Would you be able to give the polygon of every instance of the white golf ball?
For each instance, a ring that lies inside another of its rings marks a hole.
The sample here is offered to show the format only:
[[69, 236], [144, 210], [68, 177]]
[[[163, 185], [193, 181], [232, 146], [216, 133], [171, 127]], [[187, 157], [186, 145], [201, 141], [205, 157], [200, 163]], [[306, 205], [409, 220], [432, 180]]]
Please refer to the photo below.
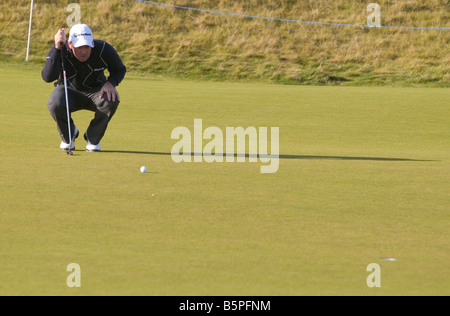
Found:
[[381, 260], [385, 261], [389, 261], [394, 262], [398, 260], [395, 258], [381, 258]]
[[147, 171], [147, 167], [143, 166], [140, 168], [140, 172], [142, 173], [146, 173]]

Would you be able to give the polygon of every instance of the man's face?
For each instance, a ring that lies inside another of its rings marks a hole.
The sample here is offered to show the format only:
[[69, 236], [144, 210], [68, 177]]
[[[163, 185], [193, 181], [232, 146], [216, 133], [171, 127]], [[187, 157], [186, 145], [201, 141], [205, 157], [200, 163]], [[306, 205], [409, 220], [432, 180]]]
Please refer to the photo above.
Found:
[[74, 47], [72, 43], [69, 42], [69, 46], [71, 49], [76, 59], [80, 61], [81, 62], [86, 62], [89, 58], [91, 54], [92, 50], [93, 49], [89, 46], [83, 46], [76, 48]]

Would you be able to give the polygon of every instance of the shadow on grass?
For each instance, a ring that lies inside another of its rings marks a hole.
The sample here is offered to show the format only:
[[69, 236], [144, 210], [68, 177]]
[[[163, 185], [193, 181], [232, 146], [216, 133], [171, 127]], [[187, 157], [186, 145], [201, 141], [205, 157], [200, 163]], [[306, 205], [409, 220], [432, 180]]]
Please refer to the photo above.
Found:
[[[332, 156], [310, 155], [279, 155], [279, 159], [311, 160], [345, 160], [368, 161], [409, 162], [434, 162], [437, 160], [424, 160], [405, 158], [372, 157], [343, 156]], [[140, 151], [113, 150], [102, 150], [102, 153], [134, 154], [150, 155], [154, 155], [171, 156], [171, 153], [162, 152]], [[256, 158], [275, 159], [277, 158], [274, 156], [268, 155], [238, 154], [234, 154], [234, 157]], [[192, 157], [196, 156], [200, 156], [202, 154], [196, 153], [191, 153]], [[210, 154], [203, 154], [203, 156], [208, 155], [212, 156]], [[219, 153], [215, 156], [221, 156]]]

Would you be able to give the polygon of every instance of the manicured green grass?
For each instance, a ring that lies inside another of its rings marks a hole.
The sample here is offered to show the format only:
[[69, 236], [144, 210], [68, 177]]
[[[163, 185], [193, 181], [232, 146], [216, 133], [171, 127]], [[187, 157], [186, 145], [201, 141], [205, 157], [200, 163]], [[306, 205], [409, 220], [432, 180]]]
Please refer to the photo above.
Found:
[[[76, 155], [69, 157], [59, 150], [60, 140], [46, 106], [52, 87], [40, 80], [40, 69], [35, 66], [17, 66], [2, 63], [0, 67], [1, 104], [0, 109], [0, 218], [0, 295], [450, 295], [449, 212], [450, 167], [448, 89], [438, 89], [282, 86], [257, 83], [211, 83], [129, 75], [120, 87], [122, 102], [102, 143], [103, 153], [85, 153], [83, 138], [78, 139]], [[203, 126], [280, 127], [280, 168], [276, 174], [260, 174], [261, 163], [173, 163], [170, 154], [172, 146], [171, 132], [177, 126], [187, 126], [192, 132], [195, 117], [203, 119]], [[78, 263], [81, 267], [82, 288], [67, 288], [68, 263]], [[381, 288], [368, 288], [366, 268], [371, 262], [381, 265]], [[91, 118], [87, 111], [73, 114], [80, 132], [84, 132]], [[149, 174], [138, 173], [141, 165], [149, 167]], [[382, 256], [397, 258], [396, 262], [381, 261]]]

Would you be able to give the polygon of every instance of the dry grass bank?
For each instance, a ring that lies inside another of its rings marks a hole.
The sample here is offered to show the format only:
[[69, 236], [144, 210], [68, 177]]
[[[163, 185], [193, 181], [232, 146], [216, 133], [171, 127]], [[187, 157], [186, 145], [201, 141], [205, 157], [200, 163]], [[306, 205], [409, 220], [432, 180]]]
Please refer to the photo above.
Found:
[[[356, 85], [379, 84], [434, 86], [450, 86], [450, 30], [411, 30], [373, 29], [358, 27], [326, 26], [246, 18], [183, 10], [147, 4], [132, 0], [101, 0], [97, 1], [79, 0], [82, 10], [82, 22], [91, 26], [97, 38], [109, 41], [118, 49], [130, 70], [204, 79], [219, 79], [270, 80], [275, 82], [309, 84], [349, 84]], [[377, 2], [381, 7], [382, 25], [397, 26], [434, 26], [449, 27], [450, 5], [448, 0], [389, 0], [368, 1], [354, 0], [253, 0], [247, 1], [165, 0], [166, 3], [248, 15], [309, 21], [332, 22], [351, 24], [365, 24], [368, 15], [367, 6], [370, 2]], [[9, 60], [21, 61], [25, 59], [30, 0], [3, 0], [0, 6], [0, 54]], [[68, 13], [65, 8], [69, 2], [49, 0], [36, 0], [32, 35], [31, 62], [43, 62], [58, 25], [65, 24]]]

